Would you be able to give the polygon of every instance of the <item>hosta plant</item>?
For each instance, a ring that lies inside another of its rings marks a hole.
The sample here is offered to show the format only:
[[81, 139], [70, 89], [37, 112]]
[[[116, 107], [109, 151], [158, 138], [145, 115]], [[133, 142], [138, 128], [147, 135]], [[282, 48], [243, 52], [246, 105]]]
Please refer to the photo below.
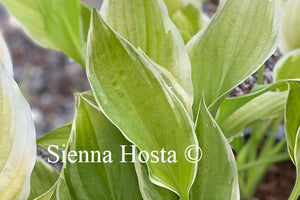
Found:
[[[277, 0], [221, 0], [217, 11], [210, 23], [202, 13], [200, 2], [195, 0], [105, 0], [100, 10], [89, 8], [77, 0], [25, 0], [0, 0], [20, 22], [27, 33], [38, 43], [46, 47], [62, 51], [80, 64], [86, 72], [92, 90], [75, 94], [76, 102], [74, 120], [38, 139], [37, 144], [48, 151], [53, 156], [44, 161], [38, 158], [32, 171], [35, 155], [34, 130], [28, 106], [13, 81], [11, 72], [2, 65], [1, 71], [0, 132], [1, 155], [0, 164], [16, 159], [12, 168], [1, 167], [0, 181], [7, 184], [11, 180], [22, 184], [7, 186], [0, 184], [0, 195], [5, 199], [187, 199], [250, 199], [254, 190], [271, 163], [279, 160], [278, 155], [287, 157], [283, 150], [285, 142], [274, 143], [274, 135], [278, 125], [284, 116], [286, 131], [286, 143], [290, 157], [299, 171], [298, 139], [300, 119], [299, 101], [300, 93], [299, 78], [300, 74], [296, 64], [292, 64], [287, 57], [275, 68], [275, 84], [256, 86], [250, 94], [234, 98], [226, 98], [231, 91], [253, 73], [260, 69], [262, 65], [276, 50], [279, 31], [279, 9]], [[269, 129], [273, 130], [258, 159], [254, 148]], [[236, 140], [248, 128], [252, 128], [252, 139], [242, 148]], [[297, 199], [300, 193], [299, 178], [289, 199]], [[59, 173], [48, 164], [63, 162], [63, 168]], [[3, 44], [0, 49], [7, 55], [7, 49]], [[4, 63], [10, 63], [2, 56]], [[238, 154], [235, 158], [233, 148]]]

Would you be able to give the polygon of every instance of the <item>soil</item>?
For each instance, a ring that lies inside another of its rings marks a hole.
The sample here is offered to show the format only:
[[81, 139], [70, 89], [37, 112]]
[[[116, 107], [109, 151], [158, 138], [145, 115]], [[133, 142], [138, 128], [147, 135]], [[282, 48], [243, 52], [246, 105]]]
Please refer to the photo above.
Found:
[[[59, 52], [42, 48], [30, 40], [22, 30], [16, 21], [8, 15], [7, 11], [0, 5], [0, 28], [7, 42], [13, 58], [15, 78], [20, 86], [23, 93], [31, 105], [37, 132], [37, 138], [56, 128], [72, 120], [74, 115], [74, 93], [89, 90], [90, 88], [84, 72], [80, 66]], [[294, 184], [296, 175], [294, 165], [289, 161], [274, 164], [270, 169], [264, 180], [259, 186], [256, 196], [257, 199], [266, 200], [287, 200]], [[235, 89], [231, 96], [238, 96], [249, 92], [256, 83], [256, 74], [254, 74]], [[276, 52], [274, 56], [265, 63], [264, 74], [264, 82], [268, 83], [272, 82], [272, 70], [275, 62], [280, 57], [280, 53]], [[211, 17], [216, 10], [217, 4], [215, 0], [205, 2], [204, 7], [205, 12]], [[46, 152], [39, 149], [38, 154], [44, 157]], [[94, 0], [85, 0], [89, 3], [94, 5]]]
[[264, 200], [287, 200], [290, 193], [291, 193], [293, 186], [295, 182], [296, 173], [296, 169], [291, 161], [287, 161], [285, 162], [277, 163], [272, 166], [266, 176], [262, 182], [259, 186], [257, 192], [255, 196], [257, 199]]

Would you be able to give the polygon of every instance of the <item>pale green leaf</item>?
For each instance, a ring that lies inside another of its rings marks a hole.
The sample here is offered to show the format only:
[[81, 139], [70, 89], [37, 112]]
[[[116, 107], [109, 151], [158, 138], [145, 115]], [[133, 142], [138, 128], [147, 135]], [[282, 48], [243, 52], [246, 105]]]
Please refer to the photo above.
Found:
[[[120, 132], [102, 113], [95, 105], [96, 102], [89, 102], [87, 98], [79, 94], [77, 97], [77, 107], [76, 116], [73, 124], [72, 131], [68, 146], [68, 152], [73, 151], [86, 151], [87, 154], [83, 153], [82, 157], [78, 156], [75, 163], [67, 162], [63, 170], [67, 188], [71, 195], [72, 199], [87, 199], [91, 200], [106, 199], [141, 199], [138, 186], [138, 183], [133, 163], [121, 163], [122, 158], [122, 154], [120, 145], [126, 145], [130, 148], [130, 144], [123, 136]], [[92, 155], [90, 151], [100, 151], [102, 156], [98, 157], [98, 154]], [[111, 157], [105, 157], [107, 155], [105, 151], [111, 151]], [[111, 163], [104, 163], [109, 161], [111, 159]]]
[[[299, 151], [300, 143], [300, 129], [299, 127], [296, 134], [295, 143], [294, 156], [296, 168], [296, 174], [297, 172], [296, 181], [294, 187], [290, 195], [289, 200], [298, 200], [300, 195], [300, 162], [299, 164], [300, 158], [300, 149]], [[298, 91], [300, 91], [299, 88]]]
[[[85, 7], [81, 7], [80, 0], [45, 0], [0, 0], [9, 10], [20, 22], [25, 29], [33, 38], [37, 42], [45, 47], [60, 50], [67, 54], [78, 62], [83, 66], [85, 65], [86, 35], [84, 32], [87, 23], [82, 21], [87, 19], [86, 16], [87, 11]], [[83, 12], [84, 17], [80, 16]]]
[[36, 152], [35, 131], [30, 109], [28, 104], [20, 91], [10, 72], [5, 68], [1, 61], [0, 63], [0, 153], [0, 199], [10, 200], [21, 199], [25, 199], [29, 196], [30, 190], [30, 177], [32, 169], [33, 169], [36, 157]]
[[143, 200], [179, 200], [179, 197], [173, 192], [169, 190], [158, 186], [154, 184], [150, 181], [148, 170], [146, 164], [143, 164], [139, 162], [135, 162], [135, 167], [139, 183], [139, 186], [141, 194], [143, 198]]
[[236, 162], [230, 146], [219, 127], [210, 114], [203, 99], [200, 104], [199, 111], [196, 122], [196, 132], [199, 142], [199, 144], [203, 152], [203, 156], [198, 165], [197, 175], [190, 194], [192, 200], [218, 200], [222, 199], [231, 200], [239, 200], [240, 198], [238, 182], [238, 176]]
[[300, 49], [298, 49], [293, 51], [292, 51], [283, 56], [276, 64], [274, 68], [273, 75], [274, 80], [275, 82], [280, 80], [289, 79], [299, 79], [300, 77]]
[[51, 166], [40, 158], [38, 156], [33, 170], [33, 171], [31, 175], [31, 192], [29, 198], [29, 199], [33, 199], [45, 193], [46, 192], [55, 184], [59, 177], [59, 175], [58, 171]]
[[138, 146], [140, 150], [150, 152], [155, 150], [159, 151], [164, 148], [167, 151], [175, 151], [177, 155], [176, 159], [178, 163], [154, 163], [148, 162], [147, 165], [150, 173], [151, 181], [168, 188], [176, 192], [184, 199], [188, 199], [188, 193], [194, 179], [196, 168], [196, 164], [188, 163], [184, 157], [185, 148], [191, 145], [197, 145], [197, 141], [195, 135], [192, 121], [183, 105], [176, 95], [163, 79], [158, 68], [153, 65], [148, 59], [108, 26], [95, 10], [93, 17], [88, 44], [88, 57], [87, 74], [95, 95], [98, 104], [111, 121], [120, 129], [126, 138]]
[[178, 82], [192, 98], [193, 95], [193, 90], [191, 76], [191, 67], [190, 62], [183, 39], [182, 39], [178, 30], [169, 17], [167, 10], [162, 0], [134, 0], [130, 1], [118, 0], [105, 0], [101, 8], [101, 13], [103, 17], [112, 28], [126, 39], [137, 48], [138, 47], [142, 49], [145, 53], [149, 57], [158, 64], [171, 72]]
[[[238, 135], [244, 130], [252, 123], [258, 120], [268, 119], [276, 117], [282, 113], [283, 113], [288, 93], [287, 90], [283, 92], [267, 92], [256, 97], [250, 100], [246, 103], [242, 105], [237, 109], [232, 112], [233, 107], [230, 103], [226, 103], [227, 108], [221, 105], [219, 112], [228, 117], [219, 119], [218, 116], [216, 119], [222, 130], [224, 134], [227, 138], [231, 138]], [[231, 114], [224, 113], [226, 109]], [[238, 98], [242, 101], [244, 101], [244, 98]], [[240, 104], [240, 103], [235, 101], [235, 103]], [[231, 99], [227, 100], [232, 102]]]
[[286, 135], [286, 139], [289, 152], [291, 159], [293, 160], [297, 170], [297, 177], [295, 186], [291, 195], [289, 199], [292, 200], [297, 200], [300, 194], [300, 148], [299, 150], [300, 144], [299, 136], [300, 132], [300, 100], [299, 102], [300, 96], [300, 83], [298, 82], [293, 82], [289, 84], [289, 92], [288, 99], [286, 105], [285, 115]]
[[236, 86], [259, 68], [275, 50], [279, 26], [278, 19], [279, 11], [275, 0], [245, 0], [241, 1], [233, 0], [223, 0], [220, 4], [218, 9], [213, 19], [204, 32], [200, 32], [189, 41], [188, 46], [188, 50], [192, 65], [192, 75], [194, 90], [194, 105], [193, 107], [194, 115], [196, 115], [203, 91], [205, 96], [205, 101], [210, 109], [214, 114], [221, 100]]
[[280, 50], [284, 53], [295, 49], [300, 48], [300, 36], [299, 38], [300, 33], [300, 29], [299, 25], [300, 21], [300, 17], [299, 13], [300, 9], [300, 1], [298, 0], [288, 0], [285, 4], [283, 8], [281, 23], [279, 46]]
[[140, 51], [141, 54], [144, 55], [145, 59], [149, 61], [158, 71], [158, 72], [164, 81], [165, 83], [178, 99], [182, 102], [190, 117], [193, 118], [192, 107], [193, 100], [186, 92], [178, 83], [177, 81], [172, 75], [169, 71], [153, 62], [148, 56], [143, 53], [145, 52]]
[[[201, 6], [200, 0], [199, 2], [195, 1], [191, 0], [193, 1], [189, 1], [183, 6], [170, 16], [172, 20], [179, 30], [181, 34], [181, 35], [186, 43], [199, 31], [203, 28], [207, 27], [206, 26], [209, 22], [209, 18], [205, 15], [201, 9], [202, 4]], [[168, 3], [167, 6], [168, 8]]]
[[188, 0], [163, 0], [168, 10], [170, 16], [171, 16], [176, 12], [186, 5], [187, 1]]

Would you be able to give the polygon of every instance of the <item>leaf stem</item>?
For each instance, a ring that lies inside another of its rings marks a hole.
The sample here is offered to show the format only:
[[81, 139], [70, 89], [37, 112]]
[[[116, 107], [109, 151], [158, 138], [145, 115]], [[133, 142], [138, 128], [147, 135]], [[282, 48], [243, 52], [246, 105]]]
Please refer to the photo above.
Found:
[[298, 179], [299, 173], [300, 173], [298, 169], [297, 170], [297, 175], [296, 182], [288, 200], [297, 200], [299, 196], [300, 192], [300, 188], [299, 177]]
[[238, 168], [239, 171], [243, 171], [248, 169], [251, 168], [261, 165], [271, 164], [277, 162], [286, 161], [284, 160], [289, 160], [290, 158], [288, 153], [282, 153], [271, 157], [269, 157], [255, 161], [244, 164], [243, 164], [240, 166]]
[[258, 73], [257, 84], [259, 85], [263, 84], [263, 80], [264, 76], [263, 78], [264, 72], [264, 64], [259, 68]]

